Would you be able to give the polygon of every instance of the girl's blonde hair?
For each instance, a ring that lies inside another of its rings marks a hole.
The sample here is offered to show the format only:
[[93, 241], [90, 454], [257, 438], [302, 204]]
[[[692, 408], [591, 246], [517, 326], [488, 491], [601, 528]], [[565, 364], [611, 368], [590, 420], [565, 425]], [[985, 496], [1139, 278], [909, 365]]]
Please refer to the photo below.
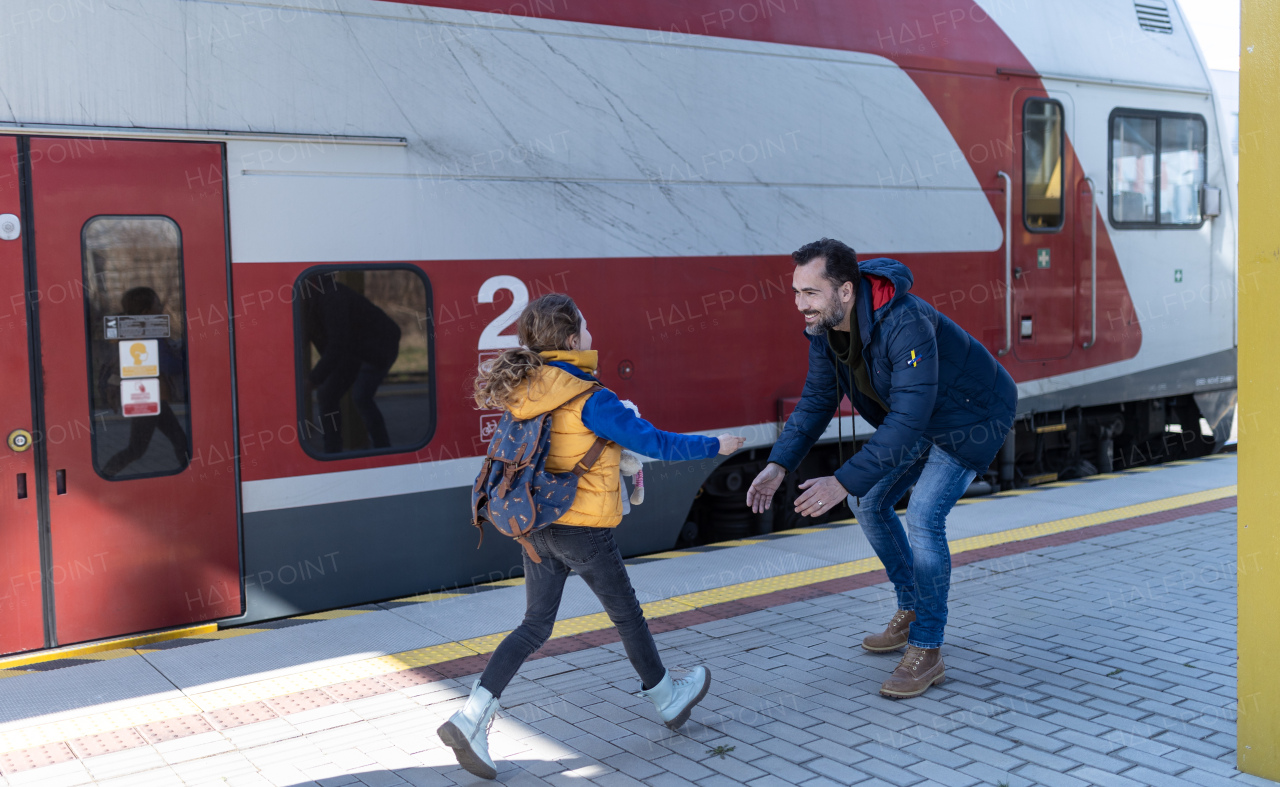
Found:
[[570, 349], [569, 340], [580, 333], [581, 315], [572, 299], [567, 294], [553, 293], [534, 299], [524, 309], [517, 321], [517, 336], [521, 347], [506, 350], [497, 357], [482, 363], [474, 382], [474, 399], [479, 409], [507, 409], [517, 388], [523, 384], [528, 384], [533, 375], [544, 363], [539, 353], [545, 351]]

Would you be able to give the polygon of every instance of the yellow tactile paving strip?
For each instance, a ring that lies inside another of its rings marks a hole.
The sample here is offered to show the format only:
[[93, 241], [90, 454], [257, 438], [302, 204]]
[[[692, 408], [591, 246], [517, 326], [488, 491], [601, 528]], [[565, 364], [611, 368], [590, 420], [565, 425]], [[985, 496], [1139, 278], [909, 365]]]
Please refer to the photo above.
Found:
[[[176, 629], [47, 650], [0, 659], [0, 679], [14, 677], [48, 669], [23, 669], [24, 666], [62, 661], [106, 660], [152, 653], [163, 648], [153, 646], [178, 640], [190, 640], [194, 642], [213, 641], [278, 630], [273, 627], [252, 626], [220, 629], [215, 622]], [[370, 609], [341, 609], [296, 616], [295, 620], [325, 620], [367, 613]]]
[[[0, 731], [0, 753], [75, 738], [286, 695], [297, 692], [492, 652], [508, 631], [402, 652], [196, 694], [184, 698], [144, 704], [25, 728]], [[878, 559], [870, 558], [681, 595], [643, 605], [646, 616], [652, 619], [717, 604], [879, 570], [881, 565]], [[1175, 509], [1234, 496], [1238, 487], [1232, 485], [950, 542], [953, 553], [1024, 540]], [[604, 612], [558, 621], [552, 635], [553, 639], [610, 628], [611, 624]]]
[[106, 660], [136, 654], [135, 649], [143, 648], [147, 645], [178, 638], [193, 637], [209, 637], [218, 631], [217, 624], [204, 624], [161, 632], [112, 639], [81, 645], [75, 645], [0, 658], [0, 671], [9, 671], [22, 666], [64, 659]]

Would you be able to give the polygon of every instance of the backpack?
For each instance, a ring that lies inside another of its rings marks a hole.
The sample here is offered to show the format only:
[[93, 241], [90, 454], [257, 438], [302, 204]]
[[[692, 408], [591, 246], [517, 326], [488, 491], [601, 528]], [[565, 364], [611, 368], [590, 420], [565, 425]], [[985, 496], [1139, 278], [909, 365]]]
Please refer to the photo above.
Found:
[[[473, 524], [480, 532], [480, 546], [483, 542], [485, 520], [489, 521], [499, 532], [518, 541], [535, 564], [542, 562], [527, 537], [555, 522], [570, 508], [576, 496], [578, 480], [595, 464], [609, 442], [600, 436], [571, 471], [560, 473], [548, 472], [545, 466], [550, 443], [552, 410], [530, 419], [519, 420], [506, 410], [497, 426], [472, 493]], [[566, 405], [604, 388], [598, 384], [567, 401]]]

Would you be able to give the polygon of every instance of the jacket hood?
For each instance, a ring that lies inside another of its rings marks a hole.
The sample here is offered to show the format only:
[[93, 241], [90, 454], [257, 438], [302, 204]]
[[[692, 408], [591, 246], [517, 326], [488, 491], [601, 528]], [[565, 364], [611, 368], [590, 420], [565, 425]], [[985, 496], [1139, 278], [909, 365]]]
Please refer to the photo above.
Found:
[[546, 362], [560, 362], [567, 363], [586, 373], [594, 375], [598, 367], [598, 352], [594, 350], [551, 350], [538, 353]]
[[[857, 320], [864, 345], [870, 341], [873, 329], [885, 311], [894, 304], [905, 298], [914, 281], [913, 273], [903, 264], [890, 258], [874, 258], [859, 263], [859, 270], [863, 277], [858, 296]], [[878, 289], [883, 292], [884, 288], [878, 288], [866, 277], [878, 277], [894, 287], [892, 297], [886, 302], [877, 306], [878, 299], [873, 291]]]
[[881, 277], [889, 280], [896, 287], [895, 299], [906, 294], [914, 284], [914, 277], [910, 270], [902, 263], [892, 259], [882, 257], [863, 261], [859, 263], [859, 270], [861, 274]]
[[[513, 392], [508, 408], [515, 418], [523, 420], [540, 416], [557, 408], [596, 385], [595, 381], [581, 379], [562, 369], [553, 366], [545, 365], [537, 370], [526, 383]], [[569, 360], [557, 358], [552, 360]]]

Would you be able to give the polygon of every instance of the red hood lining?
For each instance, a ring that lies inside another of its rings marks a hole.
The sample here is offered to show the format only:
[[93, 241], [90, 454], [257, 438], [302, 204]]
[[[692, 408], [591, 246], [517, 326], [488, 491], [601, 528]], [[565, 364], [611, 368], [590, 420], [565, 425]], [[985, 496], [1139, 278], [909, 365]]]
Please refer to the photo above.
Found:
[[864, 277], [869, 280], [871, 286], [873, 301], [873, 309], [878, 309], [890, 302], [896, 294], [896, 289], [892, 282], [886, 278], [869, 274], [864, 274]]

